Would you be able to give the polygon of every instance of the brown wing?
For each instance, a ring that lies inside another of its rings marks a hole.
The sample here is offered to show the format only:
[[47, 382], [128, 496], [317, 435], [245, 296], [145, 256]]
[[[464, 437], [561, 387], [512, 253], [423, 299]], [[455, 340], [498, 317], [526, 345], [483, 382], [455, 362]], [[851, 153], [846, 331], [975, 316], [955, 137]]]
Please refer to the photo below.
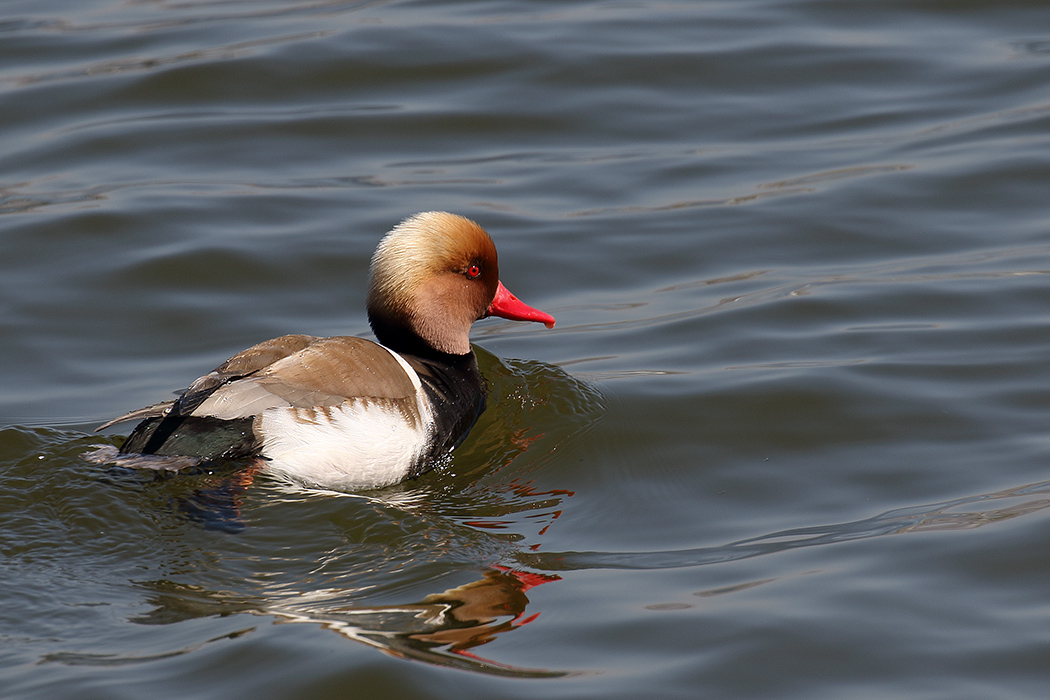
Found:
[[258, 382], [297, 405], [325, 405], [309, 403], [314, 399], [308, 399], [303, 403], [291, 398], [291, 393], [302, 392], [306, 395], [329, 396], [344, 400], [352, 397], [405, 398], [415, 394], [416, 386], [402, 364], [385, 348], [364, 338], [342, 336], [321, 339], [294, 355], [272, 365], [259, 374]]
[[288, 406], [307, 408], [337, 405], [354, 398], [402, 399], [415, 395], [416, 386], [399, 361], [386, 349], [369, 340], [353, 337], [334, 337], [319, 339], [296, 352], [280, 359], [249, 377], [228, 383], [216, 389], [194, 409], [193, 415], [207, 415], [225, 419], [241, 418], [257, 414], [269, 408]]
[[218, 373], [230, 377], [246, 376], [261, 369], [265, 368], [286, 357], [300, 351], [321, 339], [314, 336], [299, 334], [292, 334], [278, 337], [255, 345], [231, 357], [214, 370]]
[[195, 380], [180, 396], [172, 410], [177, 415], [190, 415], [218, 389], [262, 370], [318, 341], [314, 336], [296, 334], [281, 336], [255, 345], [230, 358], [210, 373]]

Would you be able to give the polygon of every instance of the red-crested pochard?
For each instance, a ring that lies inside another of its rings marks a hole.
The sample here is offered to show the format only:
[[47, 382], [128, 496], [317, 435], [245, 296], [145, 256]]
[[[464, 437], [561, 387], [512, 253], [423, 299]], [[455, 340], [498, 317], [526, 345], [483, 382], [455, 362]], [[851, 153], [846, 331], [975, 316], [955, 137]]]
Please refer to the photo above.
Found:
[[343, 490], [376, 488], [420, 475], [462, 441], [485, 407], [485, 388], [468, 338], [472, 322], [491, 315], [554, 326], [554, 318], [521, 302], [499, 282], [496, 248], [488, 234], [472, 220], [444, 212], [425, 212], [404, 220], [382, 239], [372, 259], [367, 306], [368, 319], [379, 343], [356, 337], [281, 336], [246, 349], [192, 383], [177, 399], [130, 412], [98, 428], [133, 419], [142, 419], [121, 448], [119, 457], [133, 459], [135, 454], [171, 456], [177, 466], [208, 460], [262, 457], [265, 469], [308, 484]]

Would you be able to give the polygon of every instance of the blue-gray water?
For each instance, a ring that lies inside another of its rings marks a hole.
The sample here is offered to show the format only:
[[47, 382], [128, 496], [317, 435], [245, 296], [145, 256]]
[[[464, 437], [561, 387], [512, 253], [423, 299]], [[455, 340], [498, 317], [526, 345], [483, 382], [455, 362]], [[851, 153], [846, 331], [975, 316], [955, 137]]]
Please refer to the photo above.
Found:
[[[766, 698], [1044, 698], [1050, 679], [1050, 400], [1050, 8], [1035, 1], [448, 2], [9, 0], [0, 5], [0, 557], [0, 696], [7, 698]], [[90, 434], [106, 418], [162, 399], [243, 347], [283, 333], [369, 334], [363, 310], [368, 260], [380, 235], [404, 216], [434, 208], [476, 218], [498, 243], [503, 281], [524, 300], [557, 316], [556, 329], [487, 319], [473, 332], [493, 404], [449, 466], [395, 489], [353, 496], [309, 492], [239, 473], [144, 474], [87, 463], [78, 455], [102, 440], [116, 445], [130, 427]]]

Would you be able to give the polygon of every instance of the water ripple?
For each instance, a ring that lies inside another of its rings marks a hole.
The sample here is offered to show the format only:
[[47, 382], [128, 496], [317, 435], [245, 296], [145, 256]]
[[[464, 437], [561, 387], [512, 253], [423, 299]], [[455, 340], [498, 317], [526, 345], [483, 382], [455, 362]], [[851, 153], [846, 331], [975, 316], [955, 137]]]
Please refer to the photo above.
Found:
[[545, 571], [566, 571], [599, 569], [653, 570], [711, 565], [778, 553], [801, 548], [830, 545], [890, 535], [919, 532], [972, 529], [1040, 511], [1050, 506], [1050, 480], [1013, 488], [940, 502], [894, 509], [866, 519], [826, 525], [789, 529], [713, 547], [649, 552], [530, 552], [517, 554], [516, 561], [522, 565]]

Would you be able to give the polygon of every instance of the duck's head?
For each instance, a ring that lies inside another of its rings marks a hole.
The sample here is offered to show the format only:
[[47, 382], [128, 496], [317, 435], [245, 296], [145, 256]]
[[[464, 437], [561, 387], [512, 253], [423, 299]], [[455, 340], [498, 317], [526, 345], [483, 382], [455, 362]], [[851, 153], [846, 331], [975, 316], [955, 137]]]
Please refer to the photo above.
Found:
[[497, 253], [491, 238], [477, 223], [463, 217], [443, 212], [424, 212], [404, 220], [382, 239], [372, 259], [367, 308], [369, 321], [379, 341], [392, 349], [410, 352], [432, 350], [455, 355], [470, 353], [469, 331], [473, 322], [490, 315], [516, 320], [542, 322], [549, 328], [555, 324], [554, 318], [521, 302], [503, 286], [499, 279]]

